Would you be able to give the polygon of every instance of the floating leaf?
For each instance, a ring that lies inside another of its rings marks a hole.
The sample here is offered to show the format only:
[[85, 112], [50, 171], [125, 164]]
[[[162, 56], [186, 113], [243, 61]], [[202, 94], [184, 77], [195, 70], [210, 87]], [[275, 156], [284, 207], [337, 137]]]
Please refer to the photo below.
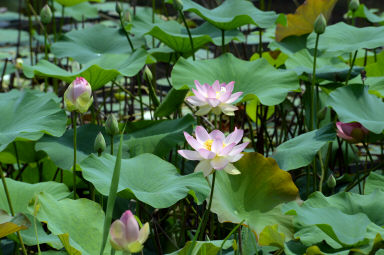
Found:
[[285, 26], [278, 24], [276, 28], [276, 40], [280, 41], [285, 38], [293, 35], [297, 36], [311, 33], [313, 30], [314, 23], [319, 14], [323, 14], [328, 20], [334, 7], [338, 0], [306, 0], [303, 4], [299, 6], [294, 14], [287, 14], [287, 26]]
[[217, 171], [216, 182], [212, 204], [212, 211], [217, 214], [220, 222], [226, 222], [239, 223], [243, 220], [258, 236], [266, 226], [271, 225], [278, 224], [279, 231], [285, 234], [288, 239], [292, 236], [292, 227], [291, 218], [283, 215], [280, 208], [282, 203], [296, 199], [298, 195], [298, 190], [292, 180], [290, 174], [280, 169], [274, 159], [266, 158], [260, 154], [256, 153], [243, 153], [245, 154], [241, 160], [234, 164], [241, 173], [238, 175], [229, 175], [223, 171]]
[[298, 136], [289, 140], [278, 146], [272, 157], [276, 160], [280, 168], [287, 171], [309, 165], [313, 160], [319, 150], [325, 145], [332, 141], [336, 139], [336, 133], [334, 124], [331, 123], [325, 126], [320, 129], [311, 131]]
[[193, 61], [189, 59], [188, 60], [181, 58], [174, 67], [172, 73], [172, 86], [177, 89], [194, 88], [194, 80], [198, 80], [201, 83], [207, 83], [211, 84], [216, 80], [227, 83], [231, 81], [235, 81], [234, 92], [243, 91], [243, 100], [249, 100], [256, 97], [260, 100], [262, 104], [271, 106], [281, 103], [285, 98], [288, 92], [299, 89], [298, 80], [296, 73], [289, 71], [278, 70], [273, 67], [264, 59], [259, 59], [251, 62], [242, 60], [235, 57], [232, 54], [226, 53], [215, 59]]
[[4, 150], [10, 143], [16, 140], [30, 140], [35, 141], [41, 138], [45, 133], [53, 136], [61, 136], [64, 132], [67, 118], [65, 112], [61, 109], [59, 104], [54, 101], [51, 94], [38, 93], [27, 90], [23, 91], [13, 90], [10, 92], [0, 94], [0, 115], [3, 119], [0, 123], [0, 151]]
[[28, 218], [24, 215], [20, 213], [18, 213], [14, 216], [9, 215], [5, 210], [0, 209], [0, 238], [4, 237], [8, 235], [18, 231], [27, 229], [30, 225], [30, 222]]
[[64, 6], [73, 6], [81, 3], [90, 1], [97, 2], [104, 2], [104, 0], [55, 0], [55, 1]]
[[271, 11], [265, 12], [258, 9], [254, 6], [251, 2], [243, 0], [228, 0], [224, 1], [221, 5], [216, 8], [211, 10], [203, 7], [195, 2], [191, 0], [183, 0], [183, 11], [190, 11], [195, 13], [218, 28], [224, 30], [232, 30], [244, 25], [251, 24], [257, 25], [258, 27], [265, 28], [273, 26], [277, 20], [278, 16], [275, 12]]
[[[327, 56], [333, 56], [333, 57], [342, 55], [344, 53], [351, 53], [357, 50], [366, 49], [374, 49], [382, 46], [384, 42], [384, 27], [368, 27], [360, 28], [353, 26], [347, 24], [343, 22], [338, 23], [327, 27], [325, 33], [320, 36], [318, 49], [321, 51], [324, 51]], [[315, 48], [316, 34], [312, 33], [307, 40], [307, 46], [310, 50]]]
[[381, 133], [384, 129], [384, 112], [377, 109], [384, 109], [384, 104], [382, 100], [373, 95], [368, 92], [368, 88], [369, 87], [357, 84], [354, 84], [338, 88], [330, 93], [327, 105], [332, 107], [338, 115], [341, 122], [359, 122], [369, 130], [375, 133]]
[[144, 50], [140, 49], [131, 54], [107, 54], [100, 57], [89, 62], [79, 71], [71, 73], [45, 60], [40, 60], [38, 64], [33, 66], [25, 65], [23, 67], [23, 71], [27, 78], [33, 78], [34, 76], [58, 78], [68, 83], [72, 82], [77, 77], [82, 76], [89, 82], [93, 90], [97, 90], [110, 81], [114, 79], [119, 75], [129, 76], [130, 77], [136, 75], [142, 68], [145, 64], [147, 58], [147, 54]]
[[[54, 43], [51, 48], [53, 54], [57, 57], [61, 58], [66, 57], [70, 57], [83, 64], [87, 63], [92, 60], [99, 59], [106, 55], [111, 54], [115, 55], [124, 54], [131, 54], [132, 51], [124, 34], [118, 29], [114, 28], [110, 28], [100, 24], [98, 24], [93, 26], [78, 30], [72, 30], [64, 35], [65, 40]], [[144, 43], [143, 39], [135, 37], [131, 39], [135, 48], [140, 48]], [[116, 65], [110, 67], [103, 65], [105, 69], [114, 69]], [[104, 40], [99, 39], [104, 37]]]
[[[36, 197], [38, 210], [36, 218], [40, 221], [46, 222], [48, 228], [53, 234], [58, 236], [63, 244], [66, 250], [70, 255], [87, 254], [98, 254], [100, 251], [104, 218], [104, 213], [100, 205], [90, 200], [81, 198], [77, 200], [65, 199], [59, 201], [50, 194], [44, 192], [37, 195]], [[29, 207], [30, 212], [34, 211], [34, 207]], [[105, 248], [109, 251], [111, 248]]]
[[[165, 208], [170, 206], [187, 196], [189, 192], [194, 191], [199, 203], [203, 202], [209, 192], [209, 187], [202, 173], [195, 173], [183, 176], [179, 175], [175, 166], [167, 162], [152, 154], [142, 154], [136, 157], [128, 159], [122, 159], [120, 178], [118, 189], [119, 195], [125, 197], [130, 198], [135, 197], [139, 200], [156, 208]], [[100, 157], [93, 154], [80, 163], [83, 173], [85, 179], [94, 184], [95, 188], [103, 195], [108, 195], [113, 168], [116, 158], [108, 153]]]

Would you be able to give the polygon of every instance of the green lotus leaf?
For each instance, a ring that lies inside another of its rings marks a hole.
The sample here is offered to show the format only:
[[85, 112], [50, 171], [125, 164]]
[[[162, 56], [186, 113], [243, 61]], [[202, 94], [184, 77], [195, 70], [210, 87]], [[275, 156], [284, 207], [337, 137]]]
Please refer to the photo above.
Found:
[[313, 160], [317, 153], [322, 147], [330, 142], [335, 140], [336, 136], [335, 125], [331, 123], [319, 129], [308, 132], [293, 138], [285, 142], [278, 146], [272, 157], [276, 160], [280, 168], [287, 171], [295, 169], [309, 165]]
[[[357, 50], [366, 49], [374, 49], [380, 47], [384, 44], [384, 27], [368, 27], [360, 28], [346, 24], [342, 22], [327, 27], [325, 33], [320, 36], [318, 49], [321, 51], [326, 51], [325, 55], [334, 57], [340, 55], [344, 53], [351, 53]], [[312, 33], [308, 38], [307, 42], [307, 46], [310, 50], [315, 48], [316, 34]]]
[[[345, 81], [348, 77], [350, 67], [338, 58], [328, 58], [319, 56], [317, 59], [316, 66], [316, 78], [328, 80], [336, 82], [340, 82]], [[294, 54], [287, 59], [285, 64], [287, 69], [295, 71], [298, 75], [305, 74], [309, 74], [312, 78], [313, 68], [313, 57], [306, 48]], [[361, 70], [363, 70], [363, 67], [354, 66], [349, 78], [353, 78], [360, 74]]]
[[364, 194], [368, 194], [372, 193], [377, 189], [383, 191], [384, 191], [384, 176], [379, 174], [375, 172], [371, 172], [367, 179], [366, 180], [364, 192]]
[[264, 59], [260, 59], [253, 61], [245, 61], [237, 58], [228, 52], [215, 59], [193, 61], [190, 59], [185, 59], [181, 58], [174, 67], [172, 73], [172, 86], [177, 89], [195, 88], [194, 80], [198, 80], [201, 83], [207, 83], [211, 84], [216, 80], [227, 83], [235, 80], [234, 92], [240, 91], [244, 93], [242, 96], [243, 100], [250, 100], [256, 97], [260, 100], [262, 104], [271, 106], [281, 103], [285, 98], [288, 92], [299, 89], [298, 77], [295, 72], [275, 69]]
[[351, 10], [348, 11], [347, 16], [350, 17], [355, 17], [364, 18], [368, 20], [369, 22], [374, 23], [380, 23], [384, 22], [384, 17], [383, 17], [376, 15], [374, 10], [370, 9], [367, 8], [364, 4], [360, 4], [359, 8], [358, 8], [353, 14]]
[[[190, 254], [191, 255], [203, 255], [201, 254], [217, 255], [220, 250], [223, 240], [213, 240], [209, 241], [197, 241], [193, 250]], [[192, 243], [191, 241], [188, 241], [185, 246], [181, 249], [172, 253], [166, 254], [169, 255], [187, 255]], [[224, 250], [229, 248], [233, 245], [234, 241], [232, 240], [227, 240], [223, 247]]]
[[30, 222], [28, 218], [24, 215], [20, 213], [18, 213], [14, 216], [9, 215], [5, 210], [0, 209], [0, 238], [2, 238], [8, 235], [18, 231], [27, 229], [30, 225]]
[[281, 207], [282, 203], [294, 200], [298, 197], [298, 190], [293, 182], [290, 174], [280, 169], [274, 159], [265, 157], [257, 153], [243, 153], [245, 154], [241, 160], [235, 163], [235, 167], [242, 173], [238, 175], [229, 175], [223, 171], [217, 171], [216, 176], [216, 181], [212, 204], [212, 212], [216, 213], [220, 222], [226, 222], [239, 223], [244, 220], [244, 224], [248, 225], [258, 236], [266, 226], [278, 224], [278, 231], [284, 233], [287, 239], [291, 239], [293, 228], [291, 218], [283, 215], [281, 211]]
[[104, 2], [104, 0], [55, 0], [55, 1], [64, 6], [73, 6], [81, 3], [90, 1], [97, 2]]
[[71, 6], [64, 7], [64, 6], [54, 2], [55, 16], [57, 17], [61, 17], [62, 15], [62, 8], [66, 8], [64, 10], [64, 17], [73, 18], [77, 21], [81, 21], [84, 19], [94, 19], [99, 17], [98, 13], [98, 9], [93, 5], [92, 5], [88, 2], [84, 2]]
[[[64, 35], [64, 40], [54, 43], [51, 48], [53, 54], [59, 58], [68, 57], [72, 58], [80, 63], [85, 64], [92, 60], [100, 59], [105, 55], [118, 55], [122, 54], [126, 58], [132, 51], [125, 36], [122, 31], [116, 28], [112, 28], [99, 24], [79, 30], [72, 30]], [[144, 43], [143, 38], [137, 37], [133, 37], [132, 40], [135, 48], [140, 48]], [[116, 68], [116, 64], [110, 67], [104, 64], [103, 67], [106, 69], [112, 69]], [[97, 62], [102, 64], [102, 60]]]
[[[36, 195], [35, 199], [38, 209], [36, 217], [39, 221], [46, 222], [49, 230], [54, 235], [58, 236], [68, 254], [72, 255], [83, 254], [99, 254], [101, 245], [103, 229], [104, 213], [100, 205], [90, 200], [82, 198], [77, 200], [67, 199], [58, 200], [48, 193], [43, 192]], [[33, 203], [29, 208], [30, 213], [34, 211]], [[110, 251], [110, 246], [108, 241], [106, 250]]]
[[347, 86], [338, 88], [329, 94], [329, 98], [327, 102], [327, 105], [332, 107], [338, 115], [341, 122], [359, 122], [369, 130], [376, 134], [381, 133], [384, 129], [384, 111], [378, 109], [384, 109], [384, 104], [381, 99], [369, 93], [367, 86], [356, 84], [352, 84]]
[[16, 140], [28, 140], [35, 141], [41, 138], [45, 133], [53, 136], [60, 136], [64, 133], [67, 119], [65, 112], [61, 109], [59, 104], [53, 99], [53, 95], [40, 92], [33, 92], [29, 90], [21, 91], [13, 90], [9, 92], [0, 94], [0, 115], [2, 119], [0, 123], [0, 151], [4, 150], [9, 144]]
[[23, 67], [23, 71], [27, 78], [33, 78], [34, 76], [58, 78], [68, 83], [72, 82], [77, 77], [82, 76], [89, 82], [93, 90], [100, 88], [110, 81], [114, 80], [118, 75], [131, 76], [129, 77], [136, 75], [142, 68], [145, 64], [147, 58], [147, 54], [144, 50], [140, 49], [131, 54], [106, 54], [89, 62], [79, 71], [71, 73], [46, 60], [40, 60], [39, 63], [33, 66], [25, 65]]
[[216, 8], [211, 10], [203, 7], [195, 2], [191, 0], [183, 0], [183, 11], [190, 11], [195, 13], [205, 20], [218, 28], [222, 30], [232, 30], [244, 25], [251, 24], [259, 26], [257, 27], [265, 28], [273, 26], [277, 20], [278, 16], [275, 12], [271, 11], [266, 12], [258, 9], [254, 6], [251, 2], [243, 0], [228, 0], [224, 1], [221, 5]]
[[[204, 178], [202, 173], [195, 173], [183, 176], [179, 175], [176, 168], [171, 164], [152, 154], [145, 153], [133, 158], [126, 159], [122, 159], [120, 178], [118, 188], [119, 196], [130, 198], [134, 197], [143, 202], [150, 205], [155, 208], [165, 208], [171, 206], [188, 195], [192, 190], [200, 204], [208, 196], [209, 190], [207, 182]], [[80, 163], [83, 175], [85, 179], [94, 184], [95, 188], [102, 194], [107, 196], [109, 192], [116, 157], [109, 154], [105, 154], [99, 158], [94, 153]]]

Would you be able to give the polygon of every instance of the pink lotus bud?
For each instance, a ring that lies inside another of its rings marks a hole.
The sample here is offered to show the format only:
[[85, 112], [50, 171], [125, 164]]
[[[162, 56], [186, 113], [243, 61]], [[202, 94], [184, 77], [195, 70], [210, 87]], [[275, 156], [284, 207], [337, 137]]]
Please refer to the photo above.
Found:
[[77, 111], [81, 113], [85, 113], [89, 108], [93, 101], [92, 93], [92, 89], [90, 85], [85, 78], [81, 77], [77, 77], [68, 87], [64, 95], [64, 100], [65, 108], [69, 111]]
[[196, 167], [195, 171], [203, 171], [204, 175], [207, 176], [211, 173], [213, 169], [218, 170], [223, 170], [230, 174], [241, 174], [231, 163], [238, 161], [243, 155], [241, 152], [245, 149], [249, 142], [243, 143], [238, 145], [243, 136], [243, 130], [235, 128], [235, 130], [226, 137], [221, 131], [215, 130], [209, 133], [201, 126], [197, 126], [195, 131], [196, 135], [196, 139], [185, 132], [184, 133], [186, 139], [189, 144], [196, 151], [188, 150], [178, 150], [178, 153], [185, 158], [191, 160], [200, 160], [199, 164]]
[[121, 250], [126, 251], [130, 253], [135, 253], [140, 252], [143, 248], [143, 243], [147, 240], [149, 233], [149, 224], [145, 223], [143, 227], [140, 229], [137, 221], [135, 217], [130, 210], [126, 210], [128, 211], [124, 212], [120, 219], [115, 221], [111, 224], [110, 231], [110, 241], [113, 248], [117, 250]]
[[363, 141], [366, 137], [369, 132], [363, 125], [357, 122], [348, 123], [338, 122], [336, 123], [337, 131], [337, 136], [351, 143], [355, 143]]
[[236, 106], [232, 105], [242, 94], [244, 92], [237, 92], [232, 94], [234, 87], [234, 83], [233, 81], [227, 84], [222, 82], [221, 85], [217, 79], [212, 86], [206, 83], [202, 85], [196, 80], [195, 81], [196, 89], [192, 89], [194, 96], [187, 97], [187, 101], [193, 105], [199, 107], [199, 109], [196, 113], [196, 115], [207, 115], [211, 110], [214, 114], [218, 115], [222, 112], [226, 115], [233, 116], [235, 111], [238, 109]]

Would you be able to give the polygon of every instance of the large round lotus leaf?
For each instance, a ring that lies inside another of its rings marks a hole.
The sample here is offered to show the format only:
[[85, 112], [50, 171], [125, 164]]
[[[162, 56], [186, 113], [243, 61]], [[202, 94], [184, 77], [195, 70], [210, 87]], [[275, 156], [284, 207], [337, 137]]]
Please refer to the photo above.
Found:
[[55, 0], [55, 1], [64, 6], [71, 6], [76, 5], [81, 3], [90, 1], [97, 2], [104, 2], [104, 0]]
[[291, 36], [298, 36], [311, 33], [313, 30], [314, 23], [318, 15], [322, 13], [327, 20], [329, 18], [337, 0], [306, 0], [303, 4], [299, 6], [294, 14], [287, 14], [287, 24], [286, 26], [278, 24], [276, 28], [276, 40], [280, 41], [285, 38]]
[[257, 153], [245, 153], [242, 159], [234, 164], [241, 173], [238, 175], [229, 175], [223, 171], [217, 171], [216, 181], [212, 205], [212, 211], [217, 214], [220, 222], [226, 222], [239, 223], [244, 220], [244, 224], [248, 225], [258, 236], [266, 226], [278, 224], [278, 228], [279, 232], [283, 232], [287, 238], [291, 237], [293, 228], [291, 218], [283, 215], [281, 211], [281, 204], [285, 202], [295, 200], [298, 196], [298, 190], [293, 182], [290, 174], [280, 169], [274, 159], [270, 158], [266, 158], [262, 155]]
[[[342, 22], [327, 27], [325, 33], [320, 36], [318, 50], [327, 52], [325, 54], [333, 57], [338, 56], [344, 53], [350, 53], [362, 49], [372, 49], [380, 47], [384, 44], [384, 27], [368, 27], [360, 28], [346, 24]], [[312, 33], [308, 38], [307, 43], [307, 47], [311, 49], [315, 49], [316, 34]]]
[[[106, 54], [128, 54], [132, 52], [126, 37], [119, 29], [106, 27], [106, 26], [99, 24], [79, 30], [73, 30], [65, 34], [65, 41], [60, 41], [53, 44], [51, 48], [52, 52], [55, 56], [60, 58], [65, 57], [70, 57], [83, 64], [87, 63], [92, 60], [100, 58]], [[144, 42], [142, 38], [138, 37], [133, 37], [132, 40], [135, 48], [140, 48]]]
[[379, 16], [375, 14], [375, 11], [377, 11], [377, 9], [373, 9], [371, 10], [367, 8], [364, 4], [360, 4], [360, 5], [357, 10], [353, 12], [350, 9], [347, 14], [347, 15], [350, 19], [350, 17], [355, 17], [364, 18], [368, 20], [369, 22], [374, 23], [380, 23], [384, 22], [384, 17]]
[[[191, 115], [187, 115], [181, 119], [161, 121], [156, 121], [149, 123], [146, 121], [140, 121], [128, 126], [137, 126], [137, 128], [129, 127], [128, 134], [124, 134], [123, 149], [123, 155], [129, 154], [133, 156], [145, 153], [152, 153], [162, 157], [166, 155], [177, 145], [184, 143], [185, 139], [183, 135], [183, 131], [191, 131], [194, 120]], [[53, 162], [62, 169], [69, 170], [73, 164], [73, 129], [68, 129], [62, 137], [57, 138], [46, 136], [36, 143], [35, 149], [45, 151]], [[78, 127], [77, 132], [77, 162], [79, 163], [89, 155], [95, 152], [93, 146], [94, 140], [99, 132], [102, 132], [107, 144], [106, 154], [110, 152], [110, 138], [106, 135], [103, 127], [90, 124]], [[114, 147], [116, 152], [119, 140], [117, 135], [114, 140]], [[145, 126], [140, 124], [146, 123]]]
[[382, 67], [384, 63], [384, 52], [381, 52], [375, 56], [373, 60], [373, 63], [368, 63], [365, 67], [367, 77], [371, 78], [376, 77], [380, 77], [384, 76], [384, 72]]
[[[184, 26], [179, 23], [175, 21], [169, 21], [167, 22], [153, 25], [151, 29], [147, 34], [151, 35], [158, 39], [166, 45], [174, 50], [175, 52], [182, 53], [192, 52], [192, 48], [190, 43], [190, 39], [187, 31]], [[190, 30], [191, 33], [195, 51], [197, 50], [206, 44], [212, 42], [217, 45], [222, 45], [222, 36], [221, 31], [216, 28], [208, 23], [204, 23], [204, 24], [196, 28]], [[239, 31], [235, 30], [231, 30], [226, 32], [225, 37], [225, 43], [227, 44], [233, 39], [237, 37], [240, 38], [244, 36]]]
[[242, 97], [246, 100], [258, 97], [262, 104], [271, 106], [281, 103], [285, 98], [288, 92], [299, 89], [299, 84], [297, 74], [292, 71], [278, 70], [273, 67], [264, 59], [260, 59], [253, 61], [245, 61], [237, 58], [228, 52], [215, 59], [193, 61], [190, 59], [185, 59], [181, 58], [174, 67], [172, 73], [172, 84], [174, 88], [178, 89], [195, 88], [194, 80], [198, 80], [201, 83], [207, 83], [211, 84], [216, 80], [227, 83], [235, 80], [234, 92], [240, 91], [244, 93]]
[[16, 139], [19, 140], [30, 140], [35, 141], [41, 138], [45, 133], [53, 136], [60, 136], [64, 133], [67, 119], [65, 112], [61, 109], [59, 104], [52, 99], [52, 94], [37, 93], [27, 90], [23, 91], [13, 90], [10, 92], [0, 94], [0, 114], [1, 118], [0, 125], [0, 151], [4, 150], [8, 145]]
[[[69, 195], [68, 188], [64, 184], [55, 182], [42, 182], [35, 184], [30, 184], [23, 182], [16, 181], [12, 179], [6, 178], [7, 185], [15, 213], [22, 213], [26, 214], [32, 224], [30, 228], [21, 232], [24, 242], [28, 245], [36, 245], [36, 238], [35, 234], [33, 217], [27, 209], [28, 205], [30, 201], [34, 196], [36, 194], [43, 192], [51, 194], [55, 199], [63, 199]], [[56, 248], [60, 248], [60, 242], [56, 237], [52, 235], [48, 235], [44, 230], [39, 222], [37, 222], [37, 229], [39, 236], [39, 240], [40, 244], [44, 243], [48, 243], [52, 246]], [[4, 189], [2, 184], [0, 184], [0, 207], [10, 213]]]
[[[337, 58], [328, 58], [319, 56], [317, 59], [316, 64], [316, 78], [328, 80], [337, 82], [344, 81], [347, 79], [350, 68], [346, 63]], [[294, 54], [287, 59], [285, 63], [287, 69], [295, 71], [299, 75], [304, 74], [308, 74], [312, 77], [313, 69], [313, 64], [314, 58], [306, 48]], [[360, 74], [361, 70], [364, 68], [355, 66], [348, 78], [353, 78]]]
[[[35, 198], [37, 205], [37, 219], [42, 222], [46, 222], [47, 226], [51, 233], [58, 236], [63, 244], [69, 255], [86, 254], [99, 254], [101, 245], [104, 219], [104, 213], [100, 205], [97, 203], [87, 199], [81, 199], [75, 200], [69, 199], [57, 200], [50, 194], [44, 192], [39, 194]], [[32, 213], [34, 212], [33, 202], [28, 210]], [[109, 254], [110, 247], [106, 247], [107, 252], [104, 254]], [[109, 241], [107, 245], [109, 246]]]
[[224, 30], [232, 30], [244, 25], [251, 24], [257, 25], [258, 27], [265, 28], [273, 26], [278, 17], [276, 13], [271, 11], [265, 12], [258, 9], [254, 6], [251, 2], [243, 0], [228, 0], [224, 1], [221, 5], [216, 8], [211, 10], [203, 7], [195, 2], [191, 0], [183, 0], [183, 11], [190, 11], [195, 13], [218, 28]]
[[280, 168], [287, 171], [309, 165], [313, 160], [317, 153], [323, 146], [332, 141], [336, 138], [336, 134], [334, 124], [332, 123], [320, 129], [311, 131], [291, 139], [278, 146], [272, 157], [276, 160]]
[[350, 193], [342, 192], [327, 198], [319, 192], [314, 193], [307, 199], [301, 207], [295, 203], [291, 203], [284, 206], [284, 210], [288, 214], [295, 215], [294, 220], [295, 225], [299, 230], [294, 236], [300, 238], [301, 242], [308, 246], [322, 242], [323, 240], [329, 245], [335, 249], [339, 249], [344, 247], [357, 247], [367, 245], [375, 239], [377, 234], [383, 236], [384, 231], [381, 227], [384, 222], [384, 218], [381, 213], [384, 208], [384, 203], [377, 203], [384, 198], [384, 192], [377, 191], [369, 195], [361, 195], [354, 193]]
[[58, 3], [54, 2], [55, 16], [57, 17], [61, 17], [62, 15], [62, 8], [66, 8], [64, 10], [64, 16], [69, 18], [73, 18], [77, 21], [80, 21], [88, 19], [94, 19], [99, 17], [98, 13], [98, 9], [93, 5], [87, 2], [80, 3], [74, 6], [70, 6], [64, 7]]
[[382, 100], [373, 95], [368, 92], [368, 87], [358, 84], [354, 84], [338, 88], [330, 93], [327, 105], [332, 107], [338, 115], [341, 122], [359, 122], [369, 130], [375, 133], [381, 133], [384, 129], [384, 104]]
[[69, 83], [73, 81], [76, 77], [83, 76], [91, 85], [93, 90], [100, 88], [107, 83], [115, 78], [119, 75], [129, 76], [130, 77], [136, 75], [142, 68], [146, 64], [147, 54], [144, 50], [140, 49], [131, 54], [106, 54], [100, 57], [90, 61], [79, 71], [71, 73], [46, 60], [40, 60], [38, 64], [33, 66], [23, 65], [23, 72], [27, 78], [32, 78], [35, 76], [57, 78]]
[[[142, 154], [136, 157], [128, 159], [122, 159], [121, 164], [121, 172], [117, 191], [120, 192], [120, 196], [127, 197], [135, 197], [139, 200], [156, 208], [165, 208], [171, 206], [192, 192], [196, 195], [198, 202], [202, 202], [209, 195], [209, 187], [201, 172], [182, 176], [178, 174], [177, 170], [174, 165], [152, 154]], [[116, 157], [109, 154], [97, 157], [94, 153], [80, 163], [83, 173], [84, 178], [88, 181], [94, 184], [95, 188], [102, 194], [108, 196]]]
[[371, 172], [367, 179], [366, 180], [364, 192], [364, 194], [369, 194], [373, 192], [377, 189], [383, 191], [384, 191], [384, 176], [379, 174], [375, 172]]

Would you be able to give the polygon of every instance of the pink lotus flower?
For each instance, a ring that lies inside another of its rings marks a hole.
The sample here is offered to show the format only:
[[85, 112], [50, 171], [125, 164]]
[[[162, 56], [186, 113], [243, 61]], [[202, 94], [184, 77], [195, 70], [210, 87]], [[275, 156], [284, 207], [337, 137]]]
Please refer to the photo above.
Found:
[[131, 211], [127, 209], [123, 214], [120, 219], [115, 221], [111, 224], [110, 231], [110, 241], [113, 248], [117, 250], [122, 250], [131, 253], [135, 253], [140, 252], [143, 248], [143, 243], [147, 240], [149, 233], [149, 226], [146, 222], [143, 227], [139, 230], [139, 226], [137, 221]]
[[218, 115], [222, 112], [226, 115], [233, 116], [235, 112], [238, 108], [231, 104], [234, 102], [241, 96], [243, 92], [237, 92], [232, 94], [234, 87], [234, 81], [227, 84], [222, 82], [221, 85], [217, 79], [212, 86], [206, 83], [202, 85], [196, 80], [195, 81], [196, 89], [192, 89], [194, 95], [187, 98], [188, 102], [195, 106], [199, 106], [199, 109], [196, 113], [196, 115], [207, 115], [211, 110], [214, 114]]
[[352, 143], [356, 143], [362, 141], [366, 136], [369, 132], [363, 125], [357, 122], [349, 123], [338, 122], [336, 123], [337, 131], [337, 136], [347, 141]]
[[85, 113], [89, 108], [93, 101], [92, 92], [91, 86], [90, 85], [86, 79], [82, 77], [77, 77], [68, 87], [64, 95], [64, 100], [65, 108], [69, 111], [78, 111], [81, 113]]
[[197, 126], [195, 131], [196, 135], [196, 139], [184, 131], [184, 135], [189, 145], [196, 151], [188, 150], [178, 150], [178, 153], [185, 158], [191, 160], [200, 160], [199, 164], [196, 167], [195, 171], [203, 171], [204, 176], [208, 176], [212, 171], [213, 169], [218, 170], [223, 170], [230, 174], [241, 174], [231, 163], [238, 161], [243, 155], [241, 152], [245, 149], [248, 144], [248, 142], [237, 145], [243, 137], [243, 130], [235, 128], [233, 132], [226, 137], [221, 131], [215, 130], [209, 133], [201, 126]]

